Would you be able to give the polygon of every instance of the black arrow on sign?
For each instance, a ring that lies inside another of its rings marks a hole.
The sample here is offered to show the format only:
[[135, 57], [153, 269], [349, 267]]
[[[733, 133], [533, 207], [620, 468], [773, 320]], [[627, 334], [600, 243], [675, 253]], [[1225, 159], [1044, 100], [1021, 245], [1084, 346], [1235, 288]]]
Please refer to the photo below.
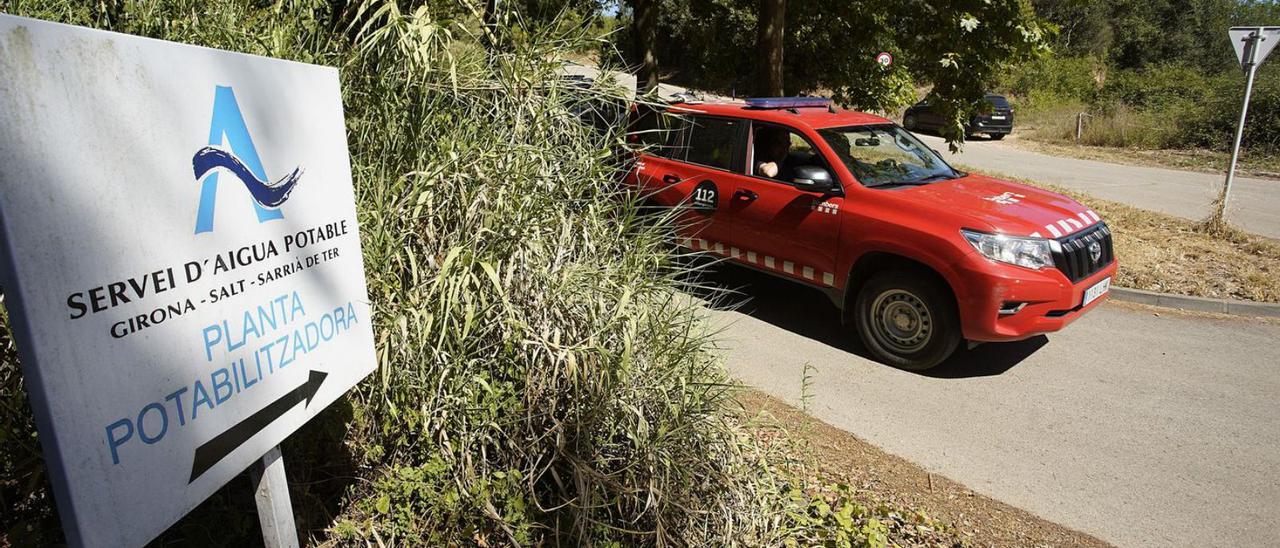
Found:
[[325, 372], [311, 370], [307, 381], [297, 387], [247, 418], [200, 446], [196, 449], [189, 483], [193, 481], [252, 437], [299, 403], [304, 401], [308, 405], [327, 376]]

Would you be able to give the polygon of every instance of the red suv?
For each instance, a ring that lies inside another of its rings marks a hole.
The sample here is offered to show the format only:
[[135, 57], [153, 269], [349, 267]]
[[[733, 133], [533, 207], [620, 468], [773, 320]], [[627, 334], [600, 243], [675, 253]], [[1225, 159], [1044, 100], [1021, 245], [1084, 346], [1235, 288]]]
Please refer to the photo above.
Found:
[[683, 247], [720, 256], [742, 265], [821, 289], [838, 306], [870, 352], [884, 363], [919, 371], [935, 366], [952, 354], [962, 339], [972, 342], [1014, 341], [1063, 328], [1102, 301], [1117, 270], [1110, 231], [1095, 212], [1069, 198], [1029, 186], [957, 171], [910, 133], [883, 117], [836, 109], [822, 98], [765, 98], [737, 102], [676, 104], [661, 108], [640, 107], [629, 138], [642, 146], [627, 181], [658, 206], [678, 208], [677, 240]]

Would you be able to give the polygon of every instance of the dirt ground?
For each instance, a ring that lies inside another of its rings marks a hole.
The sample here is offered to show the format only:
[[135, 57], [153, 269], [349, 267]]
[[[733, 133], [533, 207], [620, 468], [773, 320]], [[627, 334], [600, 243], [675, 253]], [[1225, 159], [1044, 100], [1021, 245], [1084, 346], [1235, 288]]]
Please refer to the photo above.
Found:
[[932, 474], [913, 463], [885, 452], [851, 434], [813, 418], [799, 410], [757, 391], [746, 389], [737, 398], [747, 416], [763, 414], [776, 420], [802, 445], [810, 447], [820, 474], [827, 480], [851, 485], [870, 503], [882, 503], [921, 510], [937, 520], [950, 524], [968, 546], [1054, 547], [1058, 546], [1089, 547], [1111, 546], [1096, 538], [1043, 519], [1024, 511], [977, 493], [943, 476]]

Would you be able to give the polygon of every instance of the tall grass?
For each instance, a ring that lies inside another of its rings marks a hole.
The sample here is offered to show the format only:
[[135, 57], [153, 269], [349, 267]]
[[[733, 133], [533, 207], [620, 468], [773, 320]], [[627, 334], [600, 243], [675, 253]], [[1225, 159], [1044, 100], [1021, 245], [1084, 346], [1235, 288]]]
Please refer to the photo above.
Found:
[[[1180, 142], [1178, 132], [1173, 121], [1163, 119], [1164, 113], [1144, 113], [1122, 103], [1107, 109], [1094, 111], [1082, 110], [1074, 112], [1060, 110], [1052, 114], [1054, 120], [1044, 127], [1043, 134], [1054, 140], [1065, 141], [1074, 141], [1082, 145], [1125, 148], [1159, 149], [1176, 147]], [[1076, 140], [1076, 112], [1083, 112], [1087, 114], [1078, 140]]]
[[[315, 501], [320, 517], [305, 522], [313, 539], [348, 544], [535, 544], [772, 545], [784, 542], [883, 543], [887, 528], [840, 491], [824, 490], [793, 470], [798, 461], [742, 431], [726, 404], [729, 387], [697, 307], [679, 293], [681, 268], [671, 255], [662, 223], [641, 219], [636, 199], [620, 187], [615, 153], [620, 134], [595, 132], [570, 114], [585, 102], [619, 98], [613, 90], [570, 86], [558, 76], [556, 59], [592, 38], [583, 34], [523, 27], [499, 37], [504, 51], [487, 53], [475, 38], [474, 5], [449, 3], [404, 9], [394, 1], [343, 2], [287, 0], [273, 4], [160, 0], [106, 3], [42, 0], [0, 5], [9, 12], [166, 39], [340, 67], [377, 348], [378, 370], [320, 422], [332, 438], [304, 430], [285, 449], [301, 466], [291, 471], [303, 507]], [[56, 540], [57, 532], [7, 331], [0, 331], [4, 413], [0, 441], [4, 542]], [[251, 518], [225, 509], [246, 502], [224, 494], [207, 505], [219, 522], [194, 523], [170, 535], [180, 541], [255, 535]], [[349, 460], [327, 479], [307, 474]], [[322, 495], [308, 490], [327, 481], [341, 486]]]

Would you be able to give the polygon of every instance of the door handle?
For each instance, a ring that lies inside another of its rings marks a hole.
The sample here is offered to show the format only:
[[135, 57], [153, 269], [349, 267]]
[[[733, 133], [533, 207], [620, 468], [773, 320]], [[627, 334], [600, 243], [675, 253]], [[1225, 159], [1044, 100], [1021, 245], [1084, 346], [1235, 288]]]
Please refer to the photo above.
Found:
[[679, 183], [681, 179], [677, 176], [673, 174], [664, 175], [662, 179], [665, 184], [669, 185], [673, 185]]
[[757, 199], [758, 195], [756, 192], [744, 189], [737, 189], [733, 195], [734, 200], [740, 199], [747, 202], [751, 202]]

